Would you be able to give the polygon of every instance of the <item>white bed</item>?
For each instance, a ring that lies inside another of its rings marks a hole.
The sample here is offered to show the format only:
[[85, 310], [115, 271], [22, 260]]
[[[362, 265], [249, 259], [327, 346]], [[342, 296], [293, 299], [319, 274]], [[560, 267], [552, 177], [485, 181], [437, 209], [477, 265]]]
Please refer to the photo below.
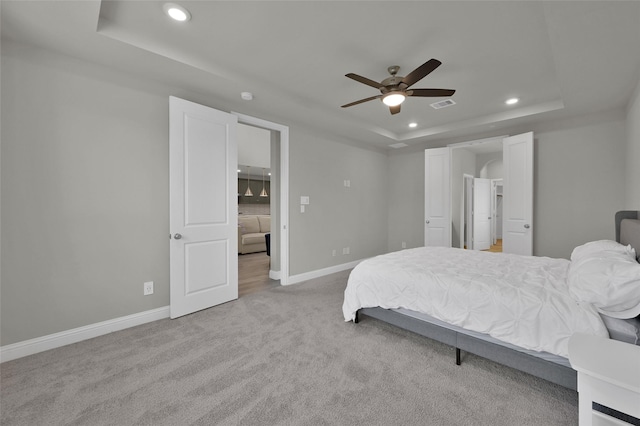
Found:
[[[358, 322], [358, 314], [371, 316], [454, 346], [460, 364], [460, 349], [480, 355], [571, 388], [576, 388], [576, 376], [568, 361], [568, 341], [573, 334], [580, 333], [605, 338], [612, 337], [636, 344], [640, 341], [640, 322], [636, 317], [640, 312], [640, 266], [637, 262], [634, 249], [640, 247], [634, 238], [633, 244], [624, 245], [611, 241], [598, 241], [575, 249], [571, 260], [472, 251], [452, 248], [420, 248], [391, 253], [364, 261], [352, 271], [345, 293], [343, 312], [346, 321]], [[614, 280], [611, 286], [601, 289], [600, 282]], [[617, 262], [620, 256], [622, 268]]]
[[343, 309], [346, 320], [353, 320], [357, 311], [362, 308], [381, 307], [386, 309], [401, 308], [426, 314], [439, 320], [468, 330], [486, 334], [503, 341], [527, 349], [568, 357], [568, 340], [575, 332], [608, 337], [608, 332], [596, 309], [590, 304], [580, 304], [573, 299], [566, 284], [569, 265], [568, 260], [437, 247], [421, 247], [388, 254], [364, 261], [353, 270], [346, 289]]

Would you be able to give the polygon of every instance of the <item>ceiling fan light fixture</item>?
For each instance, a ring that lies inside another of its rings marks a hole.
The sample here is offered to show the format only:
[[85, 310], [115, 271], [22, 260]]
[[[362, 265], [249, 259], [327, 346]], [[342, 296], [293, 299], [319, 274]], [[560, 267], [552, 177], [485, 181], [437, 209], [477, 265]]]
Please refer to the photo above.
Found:
[[382, 98], [383, 103], [391, 107], [397, 106], [403, 103], [406, 97], [406, 95], [400, 92], [391, 92], [387, 94]]

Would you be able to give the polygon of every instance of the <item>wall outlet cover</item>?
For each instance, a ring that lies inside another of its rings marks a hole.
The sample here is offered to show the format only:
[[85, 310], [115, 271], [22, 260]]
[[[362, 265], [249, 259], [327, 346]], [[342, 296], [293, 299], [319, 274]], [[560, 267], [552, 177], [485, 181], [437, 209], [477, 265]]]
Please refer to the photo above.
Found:
[[151, 280], [151, 282], [145, 282], [143, 286], [143, 294], [145, 295], [149, 295], [153, 294], [154, 290], [154, 284]]

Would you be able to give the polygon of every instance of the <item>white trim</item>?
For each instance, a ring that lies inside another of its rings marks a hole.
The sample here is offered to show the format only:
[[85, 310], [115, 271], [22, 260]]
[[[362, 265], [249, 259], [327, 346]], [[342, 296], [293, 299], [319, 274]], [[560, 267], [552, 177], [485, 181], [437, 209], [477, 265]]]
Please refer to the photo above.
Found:
[[353, 268], [365, 259], [358, 260], [343, 264], [317, 270], [304, 273], [289, 277], [288, 284], [293, 284], [300, 283], [312, 279], [321, 277], [338, 272]]
[[36, 338], [0, 347], [0, 362], [8, 361], [78, 342], [128, 328], [169, 317], [169, 306], [163, 307], [105, 321]]
[[281, 285], [287, 285], [289, 278], [289, 236], [288, 232], [289, 208], [289, 127], [232, 111], [230, 113], [237, 116], [239, 123], [251, 125], [271, 130], [280, 132], [280, 221], [281, 228], [280, 233], [280, 278]]
[[500, 141], [510, 135], [501, 135], [503, 136], [498, 136], [463, 142], [450, 144], [446, 147], [453, 148], [463, 148], [475, 145], [477, 145], [489, 142], [494, 142]]
[[276, 271], [270, 270], [269, 273], [269, 278], [275, 280], [280, 280], [281, 278], [281, 271]]

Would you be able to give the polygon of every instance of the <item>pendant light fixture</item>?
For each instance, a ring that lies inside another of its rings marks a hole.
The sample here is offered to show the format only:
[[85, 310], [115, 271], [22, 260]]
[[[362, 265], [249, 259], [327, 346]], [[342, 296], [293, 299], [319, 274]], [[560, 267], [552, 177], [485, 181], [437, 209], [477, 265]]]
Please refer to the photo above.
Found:
[[247, 173], [247, 189], [244, 195], [244, 196], [248, 197], [252, 197], [253, 195], [253, 194], [250, 188], [250, 183], [249, 179], [250, 175], [250, 166], [247, 166], [248, 170]]
[[263, 187], [261, 193], [258, 195], [261, 197], [268, 197], [268, 194], [265, 188], [265, 168], [263, 168]]

